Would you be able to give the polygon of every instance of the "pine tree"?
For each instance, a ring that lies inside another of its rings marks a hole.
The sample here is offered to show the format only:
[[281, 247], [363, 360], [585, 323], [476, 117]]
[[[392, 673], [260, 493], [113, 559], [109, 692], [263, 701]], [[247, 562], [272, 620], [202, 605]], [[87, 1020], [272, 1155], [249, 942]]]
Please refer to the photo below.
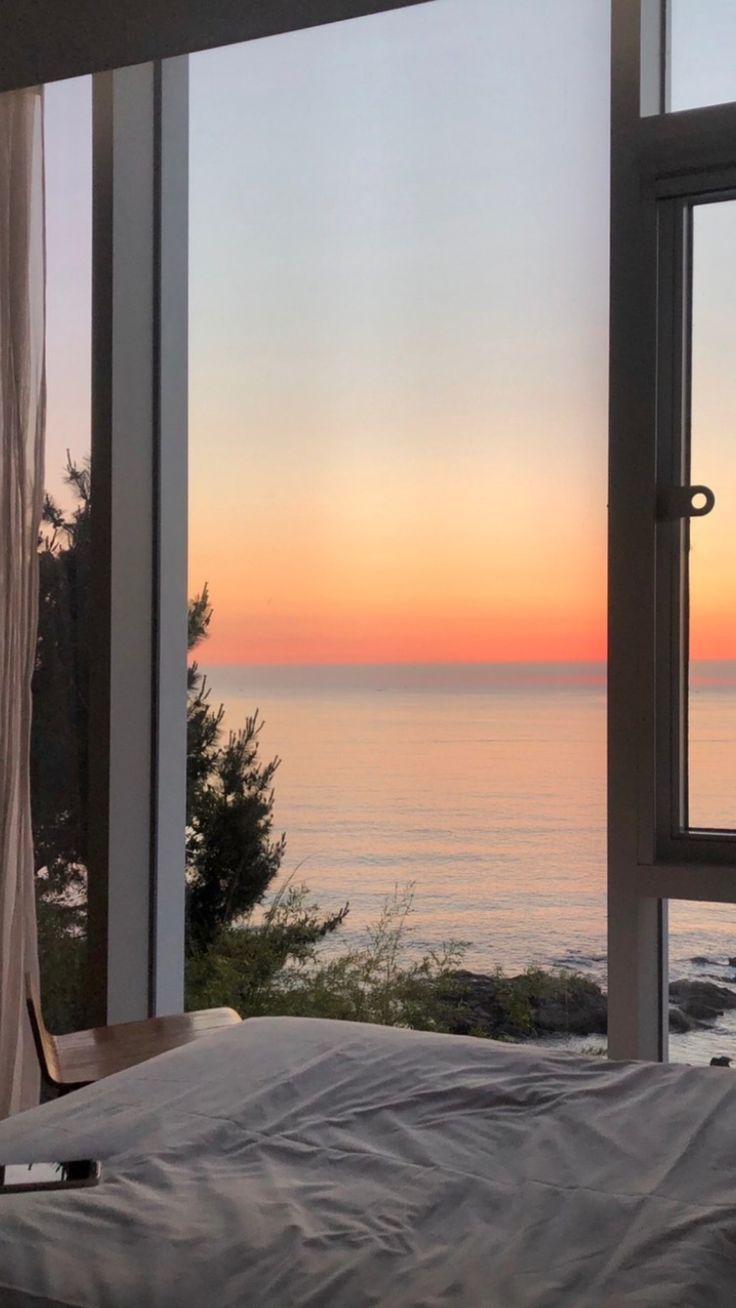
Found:
[[[39, 543], [39, 630], [33, 685], [31, 772], [39, 937], [45, 1012], [51, 1029], [68, 1030], [85, 1024], [87, 828], [90, 549], [92, 502], [89, 466], [77, 467], [68, 456], [65, 480], [75, 493], [75, 508], [66, 513], [47, 494]], [[259, 754], [260, 719], [258, 710], [223, 740], [223, 706], [213, 707], [206, 678], [194, 661], [187, 671], [187, 831], [186, 836], [187, 954], [198, 959], [200, 975], [216, 962], [217, 943], [261, 902], [280, 871], [286, 847], [285, 835], [273, 835], [274, 779], [280, 759], [263, 762]], [[270, 967], [302, 952], [341, 923], [347, 910], [326, 917], [294, 910], [280, 925], [277, 954], [271, 953]], [[191, 651], [206, 638], [213, 615], [207, 585], [188, 604], [188, 644]], [[250, 927], [253, 950], [265, 953], [257, 928]]]
[[[286, 845], [285, 835], [273, 837], [273, 779], [280, 762], [277, 757], [264, 764], [259, 757], [259, 734], [262, 726], [257, 709], [240, 730], [232, 731], [221, 745], [223, 708], [212, 709], [206, 678], [195, 661], [188, 667], [187, 760], [187, 912], [189, 950], [207, 947], [225, 927], [247, 914], [262, 898], [281, 867]], [[195, 648], [207, 635], [212, 616], [207, 586], [189, 604], [189, 649]]]

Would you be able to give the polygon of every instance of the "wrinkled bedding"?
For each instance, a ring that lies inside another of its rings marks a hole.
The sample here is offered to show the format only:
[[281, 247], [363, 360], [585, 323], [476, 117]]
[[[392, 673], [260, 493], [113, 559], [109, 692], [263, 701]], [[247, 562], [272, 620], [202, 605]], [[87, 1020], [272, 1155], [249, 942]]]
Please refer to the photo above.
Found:
[[620, 1064], [486, 1041], [324, 1021], [278, 1018], [250, 1020], [0, 1125], [0, 1162], [92, 1157], [103, 1159], [102, 1181], [95, 1189], [0, 1196], [0, 1305], [4, 1308], [367, 1308], [657, 1308], [733, 1308], [736, 1303], [736, 1076], [727, 1069]]

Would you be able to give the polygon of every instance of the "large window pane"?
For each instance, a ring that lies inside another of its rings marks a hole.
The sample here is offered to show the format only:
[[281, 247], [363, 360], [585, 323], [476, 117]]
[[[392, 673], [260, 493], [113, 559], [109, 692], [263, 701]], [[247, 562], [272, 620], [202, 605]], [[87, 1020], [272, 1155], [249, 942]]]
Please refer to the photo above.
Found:
[[736, 379], [733, 366], [736, 348], [736, 202], [696, 205], [693, 216], [691, 443], [691, 482], [711, 486], [717, 499], [711, 514], [691, 521], [689, 566], [690, 664], [689, 726], [689, 826], [736, 829], [736, 447], [733, 440], [733, 424], [736, 411]]
[[40, 545], [39, 635], [34, 679], [31, 773], [42, 993], [46, 1022], [52, 1030], [68, 1030], [85, 1024], [88, 659], [90, 379], [91, 289], [91, 79], [83, 78], [45, 88], [47, 247], [47, 384], [46, 505]]
[[681, 110], [736, 100], [736, 63], [733, 56], [736, 45], [736, 7], [731, 0], [670, 0], [670, 106], [672, 110]]
[[[271, 897], [289, 875], [333, 919], [349, 901], [348, 915], [317, 942], [322, 987], [308, 998], [321, 1012], [414, 1022], [461, 1021], [424, 1003], [418, 966], [451, 939], [466, 941], [464, 1029], [508, 1035], [568, 1033], [599, 1044], [605, 1022], [604, 809], [605, 487], [607, 411], [608, 7], [575, 0], [518, 3], [441, 0], [429, 5], [199, 55], [191, 59], [191, 592], [208, 583], [214, 616], [197, 651], [190, 712], [189, 1002], [228, 1000], [250, 1010], [304, 1005], [309, 965], [271, 974], [253, 926], [267, 914], [276, 948], [299, 919], [299, 905]], [[258, 707], [265, 726], [258, 739], [261, 766], [279, 755], [273, 813], [263, 804], [262, 774], [225, 750], [227, 729], [237, 730]], [[379, 956], [395, 985], [361, 997], [358, 973]], [[401, 972], [394, 965], [394, 934], [412, 893]], [[225, 716], [213, 755], [207, 709], [222, 703]], [[212, 695], [198, 701], [204, 668]], [[217, 936], [232, 921], [251, 930]]]

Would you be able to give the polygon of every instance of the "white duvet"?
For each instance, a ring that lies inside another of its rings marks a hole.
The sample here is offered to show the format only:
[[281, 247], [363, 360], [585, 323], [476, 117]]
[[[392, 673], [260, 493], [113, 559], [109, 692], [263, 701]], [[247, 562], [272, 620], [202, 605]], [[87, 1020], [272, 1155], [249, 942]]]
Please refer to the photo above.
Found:
[[477, 1040], [349, 1024], [280, 1018], [251, 1020], [0, 1125], [0, 1162], [86, 1157], [103, 1159], [102, 1182], [94, 1189], [0, 1197], [0, 1305], [4, 1308], [364, 1308], [627, 1308], [733, 1308], [736, 1304], [736, 1075], [728, 1070], [617, 1064]]

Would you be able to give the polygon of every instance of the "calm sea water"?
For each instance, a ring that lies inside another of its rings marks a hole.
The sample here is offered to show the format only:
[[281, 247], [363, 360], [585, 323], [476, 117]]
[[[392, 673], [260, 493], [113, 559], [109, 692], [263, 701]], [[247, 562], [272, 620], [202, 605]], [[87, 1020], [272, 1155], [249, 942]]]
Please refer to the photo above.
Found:
[[[263, 720], [261, 755], [283, 759], [276, 777], [275, 825], [288, 834], [284, 872], [307, 884], [323, 909], [351, 904], [341, 940], [356, 942], [396, 886], [415, 885], [410, 947], [418, 953], [453, 938], [467, 942], [466, 965], [482, 972], [500, 966], [512, 973], [533, 964], [577, 969], [605, 983], [605, 675], [603, 665], [417, 665], [304, 668], [208, 667], [213, 700], [224, 702], [227, 726], [235, 727], [258, 706]], [[700, 676], [692, 700], [691, 806], [699, 821], [736, 825], [736, 686], [725, 664], [715, 676]], [[673, 904], [670, 909], [671, 976], [704, 976], [736, 987], [736, 970], [727, 961], [736, 955], [736, 908], [715, 905]], [[726, 1019], [714, 1031], [673, 1038], [671, 1056], [700, 1062], [715, 1053], [736, 1053], [736, 1019]]]

